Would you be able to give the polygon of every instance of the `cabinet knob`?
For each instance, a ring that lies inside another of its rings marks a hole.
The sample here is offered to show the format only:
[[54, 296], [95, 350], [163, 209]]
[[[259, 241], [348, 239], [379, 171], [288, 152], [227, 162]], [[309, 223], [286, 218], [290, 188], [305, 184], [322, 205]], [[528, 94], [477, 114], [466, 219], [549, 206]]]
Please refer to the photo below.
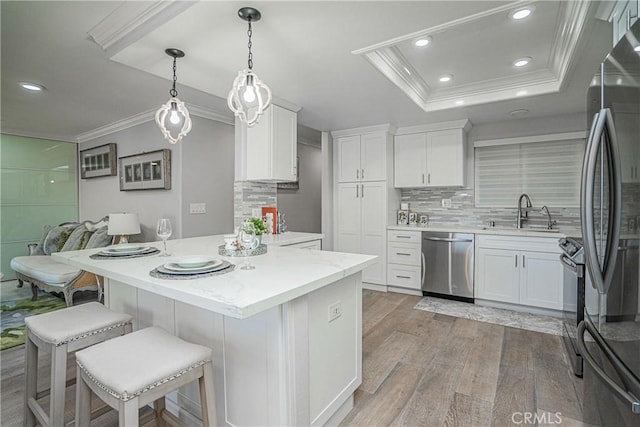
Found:
[[356, 179], [359, 179], [359, 169], [356, 169]]

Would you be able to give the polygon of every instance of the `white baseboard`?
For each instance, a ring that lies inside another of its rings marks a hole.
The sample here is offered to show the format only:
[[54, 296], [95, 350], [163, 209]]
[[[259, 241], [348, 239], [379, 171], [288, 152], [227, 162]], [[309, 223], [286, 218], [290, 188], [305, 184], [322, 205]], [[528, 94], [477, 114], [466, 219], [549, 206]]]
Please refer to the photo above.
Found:
[[563, 312], [559, 310], [542, 308], [516, 304], [500, 302], [496, 301], [486, 300], [475, 298], [474, 303], [477, 305], [510, 310], [524, 313], [528, 313], [559, 318], [563, 318]]
[[362, 284], [362, 288], [365, 289], [383, 292], [387, 292], [387, 286], [383, 285], [376, 284], [363, 282]]
[[422, 290], [411, 289], [399, 287], [391, 286], [387, 286], [387, 291], [390, 292], [406, 294], [412, 295], [421, 296], [423, 295]]

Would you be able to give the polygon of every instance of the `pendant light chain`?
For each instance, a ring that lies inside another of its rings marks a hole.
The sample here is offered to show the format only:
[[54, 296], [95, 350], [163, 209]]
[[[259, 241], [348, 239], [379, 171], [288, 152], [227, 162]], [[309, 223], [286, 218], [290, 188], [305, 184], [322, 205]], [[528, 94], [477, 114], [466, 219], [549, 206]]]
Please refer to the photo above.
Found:
[[253, 66], [252, 53], [252, 30], [251, 19], [249, 19], [248, 22], [248, 29], [247, 33], [248, 37], [248, 70], [252, 70]]
[[177, 97], [176, 84], [177, 79], [176, 72], [177, 68], [176, 63], [177, 58], [174, 55], [173, 64], [173, 85], [169, 92], [172, 98], [173, 97]]

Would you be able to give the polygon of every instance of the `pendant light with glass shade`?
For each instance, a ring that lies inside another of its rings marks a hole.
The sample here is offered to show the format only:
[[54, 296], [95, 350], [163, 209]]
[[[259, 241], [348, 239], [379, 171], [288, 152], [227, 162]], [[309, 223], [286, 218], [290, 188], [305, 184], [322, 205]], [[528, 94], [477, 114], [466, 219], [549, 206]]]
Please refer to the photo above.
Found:
[[242, 19], [248, 22], [248, 68], [240, 71], [234, 81], [232, 89], [229, 93], [228, 98], [228, 106], [241, 121], [245, 123], [250, 127], [254, 126], [258, 121], [260, 117], [271, 102], [271, 92], [268, 86], [261, 81], [253, 71], [252, 46], [252, 23], [261, 19], [261, 15], [258, 10], [250, 7], [244, 7], [238, 10], [238, 16]]
[[[165, 138], [172, 144], [179, 143], [182, 139], [191, 130], [192, 124], [189, 113], [184, 103], [177, 98], [176, 83], [177, 79], [176, 74], [176, 60], [185, 56], [184, 52], [175, 48], [168, 48], [164, 52], [173, 58], [173, 85], [169, 92], [171, 97], [168, 102], [162, 105], [157, 111], [155, 115], [155, 120]], [[177, 130], [177, 136], [173, 136]]]

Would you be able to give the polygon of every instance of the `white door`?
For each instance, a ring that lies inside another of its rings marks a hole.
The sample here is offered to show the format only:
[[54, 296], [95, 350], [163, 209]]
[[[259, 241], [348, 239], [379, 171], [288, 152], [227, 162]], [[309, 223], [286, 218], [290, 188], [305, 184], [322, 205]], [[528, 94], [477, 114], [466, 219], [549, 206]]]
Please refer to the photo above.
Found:
[[360, 203], [360, 190], [361, 184], [357, 183], [343, 183], [338, 185], [337, 206], [336, 205], [337, 219], [337, 226], [338, 232], [336, 238], [336, 246], [335, 250], [341, 252], [360, 253], [360, 243], [361, 237], [360, 230], [361, 226], [360, 221], [361, 212]]
[[361, 246], [360, 253], [379, 256], [376, 263], [363, 271], [363, 281], [369, 283], [386, 284], [386, 254], [387, 250], [386, 245], [386, 212], [387, 208], [386, 191], [387, 182], [372, 182], [360, 184], [360, 194], [361, 210], [360, 214], [361, 232]]
[[563, 281], [564, 276], [562, 264], [558, 261], [558, 254], [554, 253], [530, 252], [521, 252], [521, 260], [520, 264], [521, 268], [520, 283], [521, 283], [520, 300], [521, 304], [558, 310], [562, 309]]
[[464, 186], [463, 151], [462, 129], [454, 129], [450, 130], [436, 131], [427, 133], [427, 186]]
[[478, 248], [478, 267], [477, 282], [475, 298], [514, 303], [519, 303], [519, 252], [498, 249]]
[[386, 166], [387, 162], [387, 138], [385, 132], [370, 134], [365, 134], [361, 136], [360, 153], [360, 179], [366, 181], [376, 181], [387, 180]]
[[338, 182], [352, 182], [360, 180], [360, 136], [356, 135], [357, 136], [342, 137], [337, 140], [337, 147], [338, 153], [337, 157], [338, 165]]
[[416, 134], [400, 135], [395, 137], [394, 142], [394, 187], [398, 188], [407, 187], [425, 187], [427, 180], [427, 152], [426, 133], [418, 133]]

